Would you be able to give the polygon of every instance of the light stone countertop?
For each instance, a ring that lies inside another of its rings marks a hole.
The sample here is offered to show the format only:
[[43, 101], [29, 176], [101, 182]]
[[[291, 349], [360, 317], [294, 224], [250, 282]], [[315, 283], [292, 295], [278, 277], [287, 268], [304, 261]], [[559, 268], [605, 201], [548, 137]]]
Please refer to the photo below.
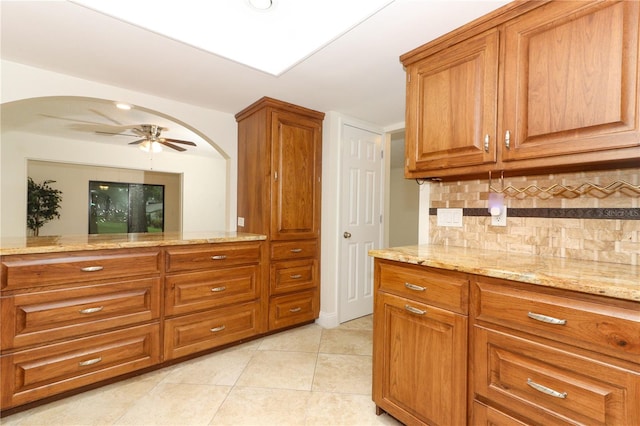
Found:
[[432, 245], [417, 245], [370, 250], [369, 255], [376, 258], [398, 261], [412, 264], [421, 265], [528, 283], [640, 302], [640, 267], [632, 265], [590, 261], [553, 257], [545, 257], [527, 254], [484, 250], [470, 248]]
[[267, 240], [265, 235], [235, 232], [215, 231], [208, 232], [197, 232], [185, 233], [181, 232], [167, 233], [100, 234], [95, 234], [10, 238], [0, 238], [0, 255], [27, 254], [35, 254], [104, 249], [151, 247], [180, 245], [237, 242]]

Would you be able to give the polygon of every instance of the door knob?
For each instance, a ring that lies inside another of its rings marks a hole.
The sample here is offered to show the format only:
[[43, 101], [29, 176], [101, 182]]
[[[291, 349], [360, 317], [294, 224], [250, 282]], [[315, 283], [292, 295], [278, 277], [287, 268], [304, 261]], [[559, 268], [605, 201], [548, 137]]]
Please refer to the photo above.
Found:
[[350, 232], [344, 232], [343, 237], [346, 239], [350, 238], [352, 236]]

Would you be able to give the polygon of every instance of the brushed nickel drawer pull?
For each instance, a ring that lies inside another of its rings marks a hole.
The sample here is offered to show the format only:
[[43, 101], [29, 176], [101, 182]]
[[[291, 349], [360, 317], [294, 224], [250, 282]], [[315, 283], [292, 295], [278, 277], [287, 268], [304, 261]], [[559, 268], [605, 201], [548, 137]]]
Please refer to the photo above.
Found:
[[221, 286], [219, 287], [211, 288], [211, 292], [221, 292], [226, 290], [226, 286]]
[[511, 137], [510, 131], [508, 129], [505, 133], [505, 147], [508, 149], [510, 149]]
[[89, 314], [99, 312], [103, 310], [105, 308], [102, 306], [98, 306], [100, 307], [96, 307], [81, 309], [79, 312], [79, 313], [84, 314]]
[[302, 249], [300, 248], [293, 248], [295, 249], [291, 249], [290, 252], [294, 253], [298, 253], [302, 252]]
[[223, 260], [227, 258], [227, 256], [225, 255], [215, 255], [210, 257], [212, 258], [210, 259], [215, 260]]
[[426, 314], [427, 311], [425, 310], [421, 310], [417, 308], [411, 306], [407, 304], [406, 306], [405, 304], [405, 309], [413, 314], [422, 315]]
[[408, 283], [410, 282], [405, 282], [405, 287], [411, 290], [420, 291], [425, 291], [426, 289], [426, 287], [420, 286], [414, 284]]
[[566, 324], [566, 320], [554, 318], [549, 316], [544, 315], [531, 312], [528, 312], [527, 316], [532, 319], [546, 323], [558, 325], [564, 325]]
[[289, 311], [293, 313], [299, 312], [303, 309], [299, 307], [295, 307], [297, 308], [291, 308]]
[[534, 389], [538, 391], [557, 398], [564, 399], [568, 396], [566, 392], [558, 392], [545, 386], [536, 383], [529, 378], [527, 380], [527, 384]]
[[96, 364], [102, 361], [102, 360], [101, 356], [96, 358], [84, 361], [79, 362], [78, 365], [82, 367], [83, 366], [88, 366]]
[[484, 148], [485, 152], [489, 152], [489, 146], [490, 138], [489, 134], [486, 134], [484, 140]]
[[302, 278], [302, 275], [300, 274], [293, 274], [295, 275], [291, 275], [290, 278], [293, 279], [298, 279]]
[[216, 333], [214, 332], [218, 332], [224, 330], [226, 327], [223, 325], [216, 327], [210, 329], [210, 331]]
[[81, 271], [86, 272], [95, 272], [103, 270], [103, 266], [88, 266], [90, 267], [85, 267], [81, 268]]

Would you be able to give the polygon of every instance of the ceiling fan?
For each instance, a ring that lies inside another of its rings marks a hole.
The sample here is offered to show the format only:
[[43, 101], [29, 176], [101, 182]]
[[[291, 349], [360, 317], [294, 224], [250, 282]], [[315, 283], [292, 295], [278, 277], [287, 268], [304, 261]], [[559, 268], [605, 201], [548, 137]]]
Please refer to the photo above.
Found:
[[122, 126], [134, 133], [133, 135], [121, 132], [109, 132], [96, 130], [96, 133], [101, 134], [105, 134], [125, 136], [132, 136], [142, 138], [129, 143], [129, 145], [140, 145], [140, 149], [147, 151], [158, 152], [162, 150], [162, 145], [181, 152], [186, 150], [185, 148], [176, 144], [192, 146], [197, 146], [194, 142], [170, 138], [161, 137], [161, 132], [169, 129], [153, 124], [142, 124], [134, 126]]
[[71, 127], [77, 130], [86, 131], [92, 131], [97, 134], [135, 137], [139, 139], [129, 143], [129, 145], [139, 145], [142, 150], [149, 152], [160, 152], [164, 146], [180, 152], [186, 151], [185, 147], [179, 145], [198, 146], [193, 142], [184, 140], [162, 137], [161, 133], [168, 130], [168, 128], [153, 124], [125, 125], [103, 113], [94, 109], [89, 109], [90, 111], [99, 115], [109, 120], [114, 124], [99, 123], [71, 118], [62, 117], [45, 114], [39, 114], [46, 117], [75, 122]]

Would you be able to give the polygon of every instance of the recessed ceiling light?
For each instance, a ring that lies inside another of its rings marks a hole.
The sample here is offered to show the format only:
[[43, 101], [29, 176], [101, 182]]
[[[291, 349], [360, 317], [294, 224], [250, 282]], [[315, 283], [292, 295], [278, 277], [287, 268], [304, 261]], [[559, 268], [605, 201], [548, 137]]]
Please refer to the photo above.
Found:
[[248, 2], [251, 7], [260, 11], [265, 11], [270, 9], [273, 5], [273, 0], [248, 0]]
[[115, 104], [118, 109], [125, 110], [131, 110], [131, 105], [124, 103], [117, 103]]

